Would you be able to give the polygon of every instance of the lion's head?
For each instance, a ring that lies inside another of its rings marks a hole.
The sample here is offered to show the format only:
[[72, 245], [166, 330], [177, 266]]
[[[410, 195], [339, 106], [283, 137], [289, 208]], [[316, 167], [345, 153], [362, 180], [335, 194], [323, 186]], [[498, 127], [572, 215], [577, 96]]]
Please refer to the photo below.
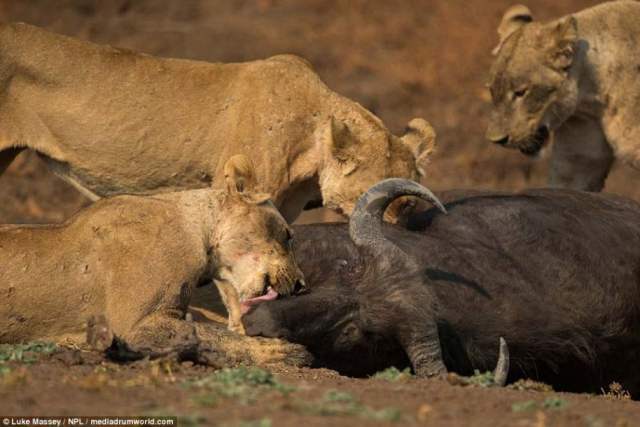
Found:
[[230, 158], [225, 167], [226, 192], [220, 203], [217, 222], [214, 248], [218, 262], [218, 280], [228, 281], [236, 291], [240, 304], [250, 305], [263, 299], [272, 299], [280, 295], [288, 295], [304, 287], [303, 275], [297, 265], [291, 245], [292, 231], [287, 223], [269, 199], [269, 195], [253, 192], [256, 183], [254, 168], [246, 156], [240, 155]]
[[[322, 168], [320, 174], [320, 186], [324, 205], [329, 208], [347, 216], [351, 214], [357, 200], [364, 192], [374, 184], [389, 177], [398, 177], [417, 180], [425, 174], [422, 168], [435, 148], [435, 132], [428, 122], [422, 119], [414, 119], [409, 122], [404, 136], [398, 137], [391, 134], [377, 118], [363, 108], [364, 114], [360, 117], [365, 119], [365, 124], [348, 121], [342, 121], [332, 118], [328, 126], [323, 130], [322, 141]], [[388, 210], [393, 218], [404, 209], [398, 202]]]
[[547, 140], [550, 132], [558, 127], [575, 112], [578, 99], [577, 73], [574, 66], [578, 38], [576, 20], [572, 15], [547, 24], [533, 22], [529, 9], [524, 6], [515, 6], [506, 11], [498, 30], [500, 42], [494, 51], [496, 58], [491, 68], [489, 85], [493, 106], [486, 135], [488, 139], [498, 144], [517, 149], [528, 155], [537, 154]]

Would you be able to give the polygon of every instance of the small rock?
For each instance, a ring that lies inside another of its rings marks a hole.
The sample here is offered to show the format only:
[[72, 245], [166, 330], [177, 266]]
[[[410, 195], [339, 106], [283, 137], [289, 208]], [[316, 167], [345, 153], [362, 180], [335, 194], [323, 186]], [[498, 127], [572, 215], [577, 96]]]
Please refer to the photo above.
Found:
[[426, 421], [429, 415], [433, 410], [432, 406], [427, 404], [421, 404], [418, 409], [417, 412], [417, 419], [422, 422]]

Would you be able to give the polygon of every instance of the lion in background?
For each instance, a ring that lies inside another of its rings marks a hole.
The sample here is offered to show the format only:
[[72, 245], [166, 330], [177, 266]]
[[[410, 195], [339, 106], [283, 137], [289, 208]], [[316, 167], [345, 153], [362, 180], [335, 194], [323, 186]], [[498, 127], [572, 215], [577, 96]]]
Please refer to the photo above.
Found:
[[291, 222], [310, 202], [321, 202], [327, 207], [348, 215], [359, 195], [376, 182], [387, 177], [417, 179], [421, 171], [419, 165], [433, 149], [435, 134], [429, 124], [421, 119], [412, 119], [402, 139], [392, 135], [377, 117], [359, 105], [329, 90], [304, 60], [288, 54], [257, 61], [225, 64], [161, 58], [86, 42], [52, 33], [27, 24], [7, 24], [0, 27], [0, 174], [22, 149], [32, 149], [44, 158], [53, 171], [93, 200], [121, 194], [145, 194], [224, 185], [224, 162], [235, 154], [246, 154], [256, 167], [258, 190], [270, 194], [286, 219]]
[[524, 154], [537, 154], [547, 140], [552, 130], [554, 134], [549, 182], [551, 186], [593, 191], [601, 191], [615, 157], [640, 169], [640, 78], [640, 4], [635, 1], [622, 0], [602, 4], [548, 23], [534, 23], [530, 10], [521, 4], [506, 11], [499, 28], [500, 42], [494, 52], [496, 56], [490, 72], [490, 87], [493, 104], [486, 137], [497, 144], [520, 149]]

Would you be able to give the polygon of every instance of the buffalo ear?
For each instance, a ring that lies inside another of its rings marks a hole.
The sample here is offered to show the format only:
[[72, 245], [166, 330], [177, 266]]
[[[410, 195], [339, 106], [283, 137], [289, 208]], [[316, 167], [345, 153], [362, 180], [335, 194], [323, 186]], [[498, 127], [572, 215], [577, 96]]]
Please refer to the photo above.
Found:
[[228, 159], [224, 166], [224, 174], [227, 193], [231, 195], [235, 195], [243, 193], [252, 193], [256, 188], [256, 180], [254, 167], [250, 159], [244, 155], [235, 155]]
[[325, 160], [338, 162], [341, 172], [345, 176], [350, 175], [358, 168], [359, 164], [358, 160], [354, 152], [358, 147], [350, 130], [346, 124], [331, 117], [323, 135], [323, 144], [325, 148]]
[[547, 31], [543, 36], [552, 42], [548, 51], [547, 58], [549, 65], [554, 69], [558, 71], [566, 71], [572, 65], [574, 58], [576, 44], [578, 39], [577, 26], [577, 22], [574, 16], [569, 16], [549, 25], [550, 35]]
[[500, 49], [508, 37], [512, 35], [516, 31], [525, 25], [533, 21], [533, 17], [528, 7], [519, 4], [512, 6], [506, 10], [504, 14], [497, 30], [499, 37], [499, 44], [493, 49], [492, 54], [497, 55]]
[[420, 118], [414, 118], [409, 123], [406, 128], [405, 134], [401, 138], [402, 142], [411, 152], [414, 158], [416, 168], [421, 177], [425, 175], [424, 170], [422, 166], [428, 162], [429, 158], [434, 152], [436, 148], [436, 133], [432, 126], [425, 120]]

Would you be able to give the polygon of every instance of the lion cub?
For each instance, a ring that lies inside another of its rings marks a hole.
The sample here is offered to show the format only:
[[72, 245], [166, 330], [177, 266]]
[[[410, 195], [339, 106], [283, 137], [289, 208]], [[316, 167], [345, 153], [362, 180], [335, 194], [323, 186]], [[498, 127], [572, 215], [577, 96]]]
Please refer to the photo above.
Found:
[[296, 286], [303, 285], [303, 276], [296, 263], [290, 244], [291, 232], [286, 222], [266, 196], [252, 192], [253, 167], [244, 156], [236, 156], [227, 161], [227, 190], [204, 189], [161, 194], [152, 197], [122, 196], [102, 200], [80, 212], [62, 225], [28, 226], [0, 226], [0, 259], [5, 260], [0, 266], [0, 342], [15, 342], [39, 339], [79, 338], [84, 332], [86, 319], [104, 315], [113, 334], [126, 340], [136, 334], [136, 330], [159, 316], [165, 319], [183, 319], [195, 285], [211, 280], [216, 283], [229, 313], [229, 330], [245, 333], [240, 320], [242, 311], [258, 301], [292, 293]]

